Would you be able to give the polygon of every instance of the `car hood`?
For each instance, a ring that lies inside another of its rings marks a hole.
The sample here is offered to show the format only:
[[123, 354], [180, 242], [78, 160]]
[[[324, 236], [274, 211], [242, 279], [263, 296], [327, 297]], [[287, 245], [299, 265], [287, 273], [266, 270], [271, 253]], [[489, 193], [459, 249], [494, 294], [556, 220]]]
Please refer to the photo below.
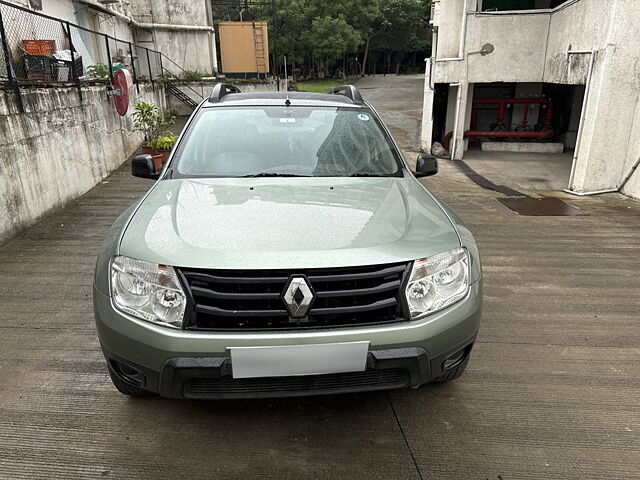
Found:
[[415, 179], [394, 177], [358, 178], [302, 178], [209, 179], [176, 179], [159, 181], [144, 199], [127, 226], [120, 244], [120, 254], [157, 263], [188, 267], [232, 269], [312, 268], [388, 263], [410, 260], [443, 252], [461, 245], [456, 231], [440, 206]]

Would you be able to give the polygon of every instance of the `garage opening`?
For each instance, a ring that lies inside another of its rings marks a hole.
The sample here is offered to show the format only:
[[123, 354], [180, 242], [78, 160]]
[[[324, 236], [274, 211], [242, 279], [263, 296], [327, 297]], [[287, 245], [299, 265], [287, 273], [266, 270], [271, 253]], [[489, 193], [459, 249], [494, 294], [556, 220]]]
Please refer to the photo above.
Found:
[[[498, 82], [473, 84], [465, 105], [457, 105], [457, 87], [444, 84], [436, 84], [434, 100], [433, 127], [433, 139], [442, 143], [445, 150], [450, 151], [452, 147], [456, 114], [464, 120], [464, 160], [481, 175], [484, 169], [490, 174], [487, 178], [495, 183], [499, 182], [513, 188], [552, 190], [560, 190], [567, 187], [571, 169], [573, 152], [575, 148], [585, 86], [544, 83], [515, 83]], [[506, 183], [501, 178], [513, 180]], [[461, 148], [456, 148], [459, 157]]]

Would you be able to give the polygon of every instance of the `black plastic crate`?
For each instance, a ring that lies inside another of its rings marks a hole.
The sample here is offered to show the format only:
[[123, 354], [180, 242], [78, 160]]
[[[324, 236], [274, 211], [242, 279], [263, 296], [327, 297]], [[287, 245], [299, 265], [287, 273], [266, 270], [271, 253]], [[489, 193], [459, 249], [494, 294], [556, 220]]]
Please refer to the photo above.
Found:
[[36, 55], [25, 55], [23, 58], [23, 65], [25, 73], [44, 73], [53, 74], [57, 73], [57, 59], [48, 56]]
[[82, 57], [76, 57], [72, 63], [72, 61], [60, 60], [56, 60], [57, 64], [57, 80], [64, 82], [68, 81], [72, 81], [79, 77], [83, 76], [84, 72], [83, 66]]
[[45, 83], [53, 81], [57, 81], [57, 75], [58, 67], [57, 62], [53, 57], [38, 55], [25, 55], [23, 58], [23, 67], [27, 80], [39, 83]]

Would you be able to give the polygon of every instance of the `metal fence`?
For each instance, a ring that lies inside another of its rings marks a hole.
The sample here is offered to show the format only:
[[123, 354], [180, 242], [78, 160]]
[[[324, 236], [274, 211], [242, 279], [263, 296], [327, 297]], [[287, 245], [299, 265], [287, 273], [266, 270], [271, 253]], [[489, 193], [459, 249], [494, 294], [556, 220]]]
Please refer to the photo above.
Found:
[[114, 70], [121, 66], [130, 70], [135, 84], [142, 82], [154, 82], [167, 76], [176, 77], [184, 70], [164, 56], [164, 62], [167, 66], [163, 68], [163, 56], [161, 52], [104, 34], [61, 19], [46, 15], [0, 0], [0, 83], [15, 89], [19, 98], [20, 88], [24, 86], [38, 86], [79, 87], [88, 83], [112, 83]]

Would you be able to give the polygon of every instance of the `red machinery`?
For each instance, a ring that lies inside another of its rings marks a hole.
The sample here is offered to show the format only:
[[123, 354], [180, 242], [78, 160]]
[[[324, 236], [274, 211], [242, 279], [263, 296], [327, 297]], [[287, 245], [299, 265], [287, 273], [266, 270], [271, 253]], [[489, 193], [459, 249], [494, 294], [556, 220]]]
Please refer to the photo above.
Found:
[[[464, 138], [474, 139], [485, 138], [507, 138], [530, 139], [545, 139], [552, 138], [554, 134], [552, 126], [553, 114], [553, 105], [550, 99], [544, 98], [504, 98], [502, 99], [475, 99], [472, 103], [471, 121], [470, 130], [464, 132]], [[478, 105], [488, 105], [498, 105], [498, 115], [491, 131], [477, 131]], [[512, 131], [507, 130], [505, 122], [506, 111], [508, 107], [518, 104], [524, 105], [523, 117], [521, 123]], [[540, 105], [545, 111], [543, 124], [535, 126], [533, 132], [528, 123], [528, 117], [530, 105], [536, 105]], [[444, 142], [444, 148], [448, 151], [453, 132], [449, 132], [445, 135]]]

